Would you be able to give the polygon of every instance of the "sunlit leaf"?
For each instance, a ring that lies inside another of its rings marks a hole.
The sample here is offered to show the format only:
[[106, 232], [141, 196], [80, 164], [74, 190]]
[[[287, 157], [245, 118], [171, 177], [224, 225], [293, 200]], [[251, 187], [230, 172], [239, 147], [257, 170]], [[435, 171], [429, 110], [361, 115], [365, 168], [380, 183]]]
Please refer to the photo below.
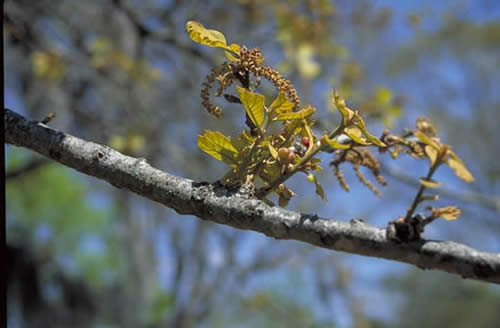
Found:
[[237, 58], [232, 55], [229, 51], [225, 51], [225, 54], [229, 61], [230, 60], [232, 62], [234, 62], [238, 60]]
[[359, 114], [355, 113], [354, 114], [354, 115], [357, 121], [355, 124], [361, 131], [366, 139], [367, 139], [374, 144], [380, 147], [385, 147], [386, 145], [376, 137], [369, 133], [364, 122], [362, 118]]
[[422, 185], [429, 188], [437, 188], [441, 186], [441, 183], [433, 180], [423, 179], [425, 178], [420, 178], [419, 180]]
[[301, 111], [284, 113], [280, 114], [273, 118], [274, 121], [295, 120], [298, 120], [306, 118], [310, 116], [315, 112], [315, 108], [308, 105], [307, 106], [300, 110]]
[[244, 131], [240, 134], [240, 138], [231, 138], [231, 141], [234, 147], [240, 151], [245, 147], [246, 147], [254, 143], [255, 139], [248, 131]]
[[185, 27], [189, 37], [195, 42], [212, 47], [227, 48], [226, 40], [224, 34], [216, 30], [210, 30], [205, 28], [201, 23], [194, 21], [188, 21]]
[[233, 145], [230, 137], [225, 136], [221, 133], [217, 131], [206, 130], [203, 135], [199, 135], [197, 138], [197, 143], [199, 148], [208, 154], [217, 159], [223, 161], [228, 164], [236, 164], [236, 159], [238, 155], [238, 151]]
[[366, 140], [360, 128], [356, 126], [349, 126], [345, 128], [344, 129], [344, 133], [354, 141], [359, 144], [362, 145], [370, 145], [371, 143]]
[[429, 145], [426, 145], [424, 149], [426, 154], [429, 158], [432, 166], [434, 165], [437, 159], [439, 153], [438, 152], [435, 148]]
[[278, 157], [278, 153], [276, 149], [269, 143], [267, 144], [269, 145], [267, 145], [271, 155], [274, 159], [277, 159]]
[[273, 102], [270, 107], [271, 111], [275, 114], [280, 114], [284, 113], [291, 112], [294, 106], [294, 104], [290, 102], [286, 96], [286, 95], [281, 92], [280, 92], [278, 96]]
[[447, 161], [448, 166], [452, 169], [459, 178], [467, 182], [473, 182], [475, 179], [465, 166], [463, 162], [459, 159], [457, 155], [450, 151], [450, 156]]
[[264, 106], [264, 97], [263, 95], [251, 92], [244, 88], [236, 87], [238, 92], [242, 103], [248, 115], [252, 121], [257, 127], [261, 127], [262, 123], [264, 120], [264, 113], [265, 115]]
[[421, 142], [434, 148], [438, 151], [440, 150], [440, 145], [430, 139], [428, 136], [419, 130], [415, 130], [414, 133], [415, 137]]
[[461, 210], [457, 208], [454, 206], [449, 206], [445, 207], [436, 209], [434, 207], [432, 210], [432, 215], [435, 217], [440, 217], [448, 221], [455, 220], [461, 215]]
[[354, 112], [345, 105], [345, 100], [335, 92], [334, 93], [333, 99], [336, 107], [339, 111], [343, 117], [343, 119], [345, 123], [350, 122], [354, 115]]
[[233, 43], [226, 48], [234, 53], [238, 54], [241, 48], [242, 47], [238, 44]]

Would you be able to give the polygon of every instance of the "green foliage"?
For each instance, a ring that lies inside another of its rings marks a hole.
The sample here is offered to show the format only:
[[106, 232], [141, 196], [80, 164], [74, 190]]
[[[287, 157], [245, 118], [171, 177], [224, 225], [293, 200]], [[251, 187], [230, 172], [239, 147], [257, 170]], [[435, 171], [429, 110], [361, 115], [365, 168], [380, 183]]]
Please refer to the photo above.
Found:
[[[86, 199], [88, 192], [86, 186], [67, 170], [53, 165], [47, 165], [32, 175], [24, 176], [20, 179], [6, 184], [7, 201], [9, 205], [9, 209], [18, 222], [33, 229], [42, 222], [50, 224], [55, 234], [69, 242], [76, 242], [81, 232], [98, 232], [106, 223], [108, 218], [104, 212], [88, 206]], [[10, 162], [7, 167], [16, 167], [16, 156], [15, 152], [10, 152]], [[50, 193], [39, 191], [50, 189]], [[23, 182], [29, 181], [29, 185]]]
[[283, 121], [298, 120], [302, 120], [309, 117], [315, 112], [315, 108], [310, 106], [307, 106], [302, 109], [296, 112], [288, 112], [280, 113], [273, 117], [273, 121]]
[[264, 121], [265, 112], [264, 109], [264, 97], [263, 95], [251, 92], [243, 88], [237, 87], [238, 95], [239, 93], [241, 103], [245, 109], [248, 116], [259, 131], [262, 135], [262, 125]]
[[39, 51], [35, 51], [32, 55], [32, 68], [34, 75], [40, 78], [45, 79], [51, 81], [60, 81], [63, 77], [65, 73], [66, 69], [63, 59], [61, 55], [55, 51], [49, 51], [45, 52]]
[[[198, 145], [200, 149], [215, 158], [229, 164], [232, 168], [220, 181], [227, 185], [239, 185], [245, 183], [264, 186], [257, 189], [256, 196], [270, 203], [266, 196], [273, 192], [279, 196], [279, 205], [286, 206], [295, 193], [283, 184], [289, 178], [298, 172], [306, 173], [308, 181], [316, 186], [316, 194], [326, 201], [326, 195], [316, 176], [310, 172], [320, 169], [318, 154], [322, 152], [334, 152], [334, 157], [331, 163], [340, 185], [348, 192], [349, 188], [339, 167], [343, 163], [350, 162], [357, 176], [362, 183], [380, 197], [380, 192], [364, 175], [360, 169], [361, 165], [368, 168], [381, 186], [386, 184], [380, 173], [380, 164], [366, 147], [375, 147], [381, 152], [389, 152], [394, 159], [403, 151], [416, 158], [430, 158], [429, 175], [421, 180], [421, 187], [413, 203], [403, 221], [407, 222], [412, 216], [418, 204], [436, 198], [422, 197], [422, 193], [425, 188], [436, 188], [440, 184], [431, 179], [434, 172], [442, 164], [446, 164], [453, 169], [458, 177], [467, 182], [472, 182], [474, 179], [450, 146], [442, 143], [436, 136], [436, 130], [429, 120], [422, 118], [417, 119], [417, 128], [400, 136], [392, 135], [387, 131], [379, 138], [370, 133], [362, 117], [358, 112], [347, 107], [343, 98], [335, 91], [332, 101], [342, 118], [339, 127], [325, 133], [319, 139], [313, 132], [314, 121], [313, 116], [316, 109], [309, 105], [297, 109], [300, 100], [291, 83], [270, 67], [262, 66], [263, 57], [259, 49], [248, 49], [238, 46], [228, 47], [223, 34], [219, 31], [207, 30], [199, 23], [191, 21], [186, 24], [186, 31], [193, 41], [212, 47], [217, 47], [232, 51], [228, 57], [232, 62], [214, 70], [207, 78], [202, 94], [202, 104], [211, 113], [218, 117], [222, 116], [222, 110], [210, 102], [209, 88], [213, 81], [218, 81], [219, 89], [216, 96], [220, 96], [234, 81], [241, 85], [236, 87], [239, 97], [226, 94], [228, 101], [242, 104], [247, 118], [248, 133], [243, 132], [241, 136], [247, 136], [244, 140], [234, 141], [219, 132], [207, 131], [198, 138]], [[264, 96], [256, 92], [252, 78], [265, 77], [275, 84], [277, 96], [268, 108]], [[461, 211], [452, 206], [439, 209], [431, 208], [431, 219], [439, 217], [449, 220], [457, 219]], [[382, 107], [392, 106], [392, 92], [386, 88], [378, 88], [375, 94], [375, 102]], [[281, 130], [277, 133], [271, 134], [267, 133], [269, 126], [274, 123], [282, 123]], [[416, 137], [418, 141], [413, 141], [411, 137]]]
[[[7, 236], [8, 242], [13, 245], [27, 242], [18, 238], [26, 238], [26, 234], [32, 238], [31, 243], [38, 246], [41, 253], [47, 247], [51, 248], [53, 253], [44, 255], [55, 258], [69, 254], [76, 254], [76, 270], [93, 284], [103, 283], [103, 273], [106, 271], [110, 273], [116, 271], [118, 264], [116, 256], [111, 256], [111, 251], [107, 248], [97, 252], [89, 252], [81, 248], [83, 242], [88, 236], [96, 240], [105, 240], [108, 236], [103, 235], [103, 231], [109, 230], [110, 218], [109, 212], [90, 206], [88, 200], [89, 192], [86, 184], [69, 170], [59, 166], [48, 164], [38, 170], [22, 176], [6, 184], [6, 200], [9, 205], [7, 215], [9, 228]], [[26, 160], [22, 151], [10, 150], [7, 168], [13, 169], [23, 164]], [[44, 239], [40, 240], [35, 237], [41, 228], [48, 229], [49, 233]], [[22, 229], [23, 233], [17, 234], [18, 229]]]
[[212, 47], [217, 47], [226, 49], [236, 53], [240, 51], [240, 46], [236, 44], [232, 44], [227, 47], [225, 35], [218, 31], [206, 29], [203, 25], [197, 22], [193, 21], [186, 22], [186, 30], [190, 38], [194, 41], [207, 46]]
[[198, 137], [198, 147], [208, 154], [217, 159], [223, 161], [229, 165], [233, 165], [237, 163], [238, 151], [234, 146], [230, 138], [225, 136], [221, 133], [217, 131], [211, 131], [207, 130], [204, 134]]

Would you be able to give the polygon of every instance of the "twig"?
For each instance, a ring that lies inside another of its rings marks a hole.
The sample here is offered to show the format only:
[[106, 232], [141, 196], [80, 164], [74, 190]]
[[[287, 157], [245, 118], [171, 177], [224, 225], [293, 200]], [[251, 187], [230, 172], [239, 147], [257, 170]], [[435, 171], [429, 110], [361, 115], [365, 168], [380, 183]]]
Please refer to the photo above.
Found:
[[[476, 192], [457, 192], [450, 189], [444, 188], [438, 188], [435, 190], [439, 190], [439, 194], [448, 197], [456, 199], [461, 201], [480, 205], [489, 208], [498, 212], [500, 212], [500, 197], [496, 196], [489, 196]], [[381, 171], [386, 175], [388, 175], [407, 185], [412, 186], [417, 186], [421, 184], [414, 178], [406, 174], [403, 170], [386, 166], [382, 166]]]
[[[405, 221], [408, 222], [412, 216], [418, 205], [422, 200], [421, 198], [426, 188], [426, 186], [422, 184], [420, 184], [420, 186], [415, 197], [412, 202], [412, 203], [409, 208], [405, 217]], [[439, 166], [437, 160], [429, 169], [428, 173], [425, 179], [426, 180], [431, 180], [432, 177], [436, 170]]]

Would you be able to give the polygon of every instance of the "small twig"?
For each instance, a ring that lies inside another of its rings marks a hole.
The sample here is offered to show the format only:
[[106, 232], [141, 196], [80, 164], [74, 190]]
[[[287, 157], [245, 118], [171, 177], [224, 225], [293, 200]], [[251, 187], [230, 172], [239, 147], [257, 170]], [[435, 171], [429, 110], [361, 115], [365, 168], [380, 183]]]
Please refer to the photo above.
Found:
[[[500, 198], [497, 196], [489, 196], [476, 192], [469, 191], [465, 192], [458, 192], [448, 188], [442, 188], [437, 188], [440, 195], [445, 197], [457, 199], [457, 200], [474, 204], [488, 208], [495, 211], [500, 212]], [[421, 185], [416, 179], [407, 174], [401, 169], [386, 166], [382, 166], [381, 170], [384, 174], [392, 177], [402, 183], [411, 186]]]
[[46, 124], [50, 122], [50, 121], [56, 117], [56, 114], [51, 112], [51, 113], [48, 114], [41, 122], [41, 123]]
[[[412, 203], [409, 208], [405, 217], [405, 221], [408, 222], [413, 215], [418, 205], [422, 200], [421, 198], [426, 188], [426, 186], [422, 184], [421, 184], [419, 189]], [[435, 172], [439, 165], [439, 161], [436, 161], [429, 169], [428, 173], [425, 179], [430, 180]]]

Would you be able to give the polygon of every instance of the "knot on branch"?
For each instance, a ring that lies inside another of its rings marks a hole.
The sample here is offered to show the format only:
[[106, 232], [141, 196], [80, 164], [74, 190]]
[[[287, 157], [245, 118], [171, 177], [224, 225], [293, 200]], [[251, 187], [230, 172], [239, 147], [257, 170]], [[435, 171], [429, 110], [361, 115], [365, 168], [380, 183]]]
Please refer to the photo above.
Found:
[[408, 219], [408, 220], [403, 217], [399, 217], [397, 220], [390, 221], [386, 229], [386, 234], [387, 238], [394, 241], [407, 243], [409, 242], [421, 240], [421, 235], [423, 234], [425, 226], [430, 223], [436, 219], [434, 215], [427, 216], [423, 214], [416, 214]]

